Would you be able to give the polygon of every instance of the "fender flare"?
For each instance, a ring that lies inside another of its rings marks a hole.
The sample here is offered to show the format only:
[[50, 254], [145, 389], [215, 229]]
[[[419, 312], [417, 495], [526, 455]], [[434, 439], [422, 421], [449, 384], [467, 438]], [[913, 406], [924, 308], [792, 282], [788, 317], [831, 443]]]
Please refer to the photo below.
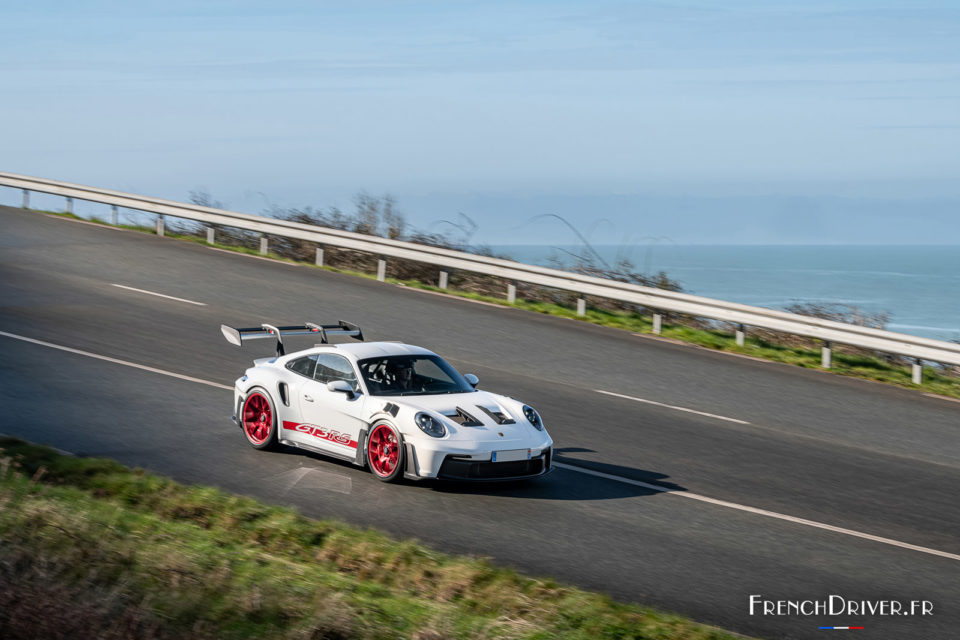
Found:
[[377, 412], [361, 430], [358, 436], [358, 443], [357, 452], [354, 464], [362, 468], [367, 468], [367, 452], [368, 434], [376, 423], [385, 422], [394, 428], [400, 440], [400, 444], [404, 449], [404, 478], [416, 480], [421, 479], [417, 472], [418, 468], [415, 447], [411, 442], [407, 441], [392, 415], [386, 412]]
[[367, 448], [368, 434], [376, 423], [382, 421], [386, 422], [391, 425], [400, 437], [403, 444], [403, 436], [390, 413], [379, 411], [373, 414], [361, 429], [358, 435], [357, 440], [358, 445], [354, 464], [365, 469], [367, 465]]

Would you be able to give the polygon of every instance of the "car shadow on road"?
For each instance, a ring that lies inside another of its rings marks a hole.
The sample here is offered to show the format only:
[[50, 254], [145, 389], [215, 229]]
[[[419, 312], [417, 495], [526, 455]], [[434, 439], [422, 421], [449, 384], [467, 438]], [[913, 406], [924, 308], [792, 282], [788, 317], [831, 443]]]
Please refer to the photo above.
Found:
[[[591, 449], [570, 447], [554, 449], [554, 462], [559, 464], [552, 473], [532, 480], [508, 482], [464, 482], [444, 481], [432, 483], [432, 489], [439, 492], [550, 500], [605, 500], [644, 496], [652, 496], [675, 491], [686, 491], [685, 487], [666, 481], [669, 475], [649, 470], [583, 459], [571, 454], [595, 452]], [[603, 474], [614, 478], [601, 477], [595, 474]]]

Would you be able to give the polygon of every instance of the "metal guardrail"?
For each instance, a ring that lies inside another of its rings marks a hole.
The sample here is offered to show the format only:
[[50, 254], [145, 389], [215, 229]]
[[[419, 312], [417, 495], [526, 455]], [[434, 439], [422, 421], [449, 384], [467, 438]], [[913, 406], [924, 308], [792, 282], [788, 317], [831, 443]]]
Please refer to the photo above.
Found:
[[[24, 190], [24, 208], [29, 208], [29, 193], [33, 191], [64, 196], [71, 210], [73, 199], [102, 203], [118, 207], [312, 242], [371, 253], [379, 256], [378, 279], [384, 280], [386, 258], [391, 257], [441, 266], [440, 283], [445, 288], [448, 270], [456, 269], [505, 278], [508, 282], [507, 298], [514, 302], [517, 281], [579, 293], [578, 313], [584, 314], [584, 296], [595, 296], [639, 305], [655, 310], [708, 318], [738, 324], [737, 341], [742, 344], [745, 327], [750, 326], [824, 340], [822, 365], [828, 369], [831, 363], [831, 343], [843, 344], [914, 358], [913, 382], [921, 382], [921, 360], [960, 365], [960, 344], [919, 337], [669, 291], [441, 248], [276, 219], [51, 180], [0, 172], [0, 185]], [[654, 312], [654, 331], [659, 334], [661, 315]], [[162, 218], [158, 218], [158, 232], [162, 234]], [[261, 242], [261, 252], [266, 253], [265, 238]], [[318, 252], [318, 263], [322, 263], [322, 247]]]

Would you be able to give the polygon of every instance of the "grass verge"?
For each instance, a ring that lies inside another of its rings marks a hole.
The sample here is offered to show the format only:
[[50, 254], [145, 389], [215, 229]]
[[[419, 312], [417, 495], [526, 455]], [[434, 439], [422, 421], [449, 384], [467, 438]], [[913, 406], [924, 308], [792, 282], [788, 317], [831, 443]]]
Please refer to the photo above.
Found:
[[200, 486], [187, 486], [105, 459], [72, 457], [13, 438], [0, 437], [0, 630], [6, 639], [25, 638], [412, 638], [423, 640], [454, 638], [519, 638], [721, 640], [743, 637], [644, 607], [615, 603], [605, 596], [497, 568], [484, 560], [443, 554], [411, 541], [398, 541], [372, 530], [361, 530], [339, 522], [310, 520], [294, 511]]
[[[901, 363], [889, 362], [881, 357], [866, 355], [859, 351], [835, 344], [831, 373], [879, 382], [960, 399], [960, 379], [936, 367], [925, 367], [923, 383], [919, 385], [913, 383], [910, 369]], [[667, 338], [716, 350], [739, 354], [814, 369], [821, 369], [821, 355], [819, 349], [783, 344], [747, 335], [744, 346], [737, 345], [734, 336], [729, 332], [696, 328], [683, 325], [664, 324], [661, 335]], [[506, 299], [449, 289], [444, 289], [418, 281], [387, 278], [387, 282], [444, 294], [622, 329], [641, 334], [652, 334], [652, 323], [649, 317], [634, 313], [588, 308], [585, 316], [578, 316], [573, 309], [552, 303], [519, 299], [512, 305]], [[263, 257], [257, 249], [219, 244], [209, 245], [201, 237], [166, 233], [168, 237], [186, 240], [221, 249], [375, 280], [375, 275], [362, 272], [329, 267], [320, 267], [270, 253]], [[42, 211], [49, 214], [111, 226], [106, 221], [95, 218], [87, 220], [70, 213]], [[115, 225], [122, 228], [149, 233], [156, 233], [152, 227]]]

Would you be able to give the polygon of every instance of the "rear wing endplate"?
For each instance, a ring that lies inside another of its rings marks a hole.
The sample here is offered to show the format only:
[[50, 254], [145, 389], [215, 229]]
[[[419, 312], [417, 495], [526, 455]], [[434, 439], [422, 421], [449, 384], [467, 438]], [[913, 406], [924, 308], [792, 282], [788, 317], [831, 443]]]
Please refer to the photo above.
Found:
[[246, 328], [234, 328], [227, 325], [221, 325], [221, 331], [227, 341], [234, 345], [241, 346], [245, 340], [276, 338], [277, 356], [284, 355], [283, 336], [306, 335], [319, 336], [321, 344], [326, 344], [330, 336], [342, 335], [362, 341], [364, 339], [361, 329], [357, 325], [341, 320], [338, 324], [328, 325], [320, 325], [308, 322], [301, 325], [279, 327], [264, 323], [260, 327]]

